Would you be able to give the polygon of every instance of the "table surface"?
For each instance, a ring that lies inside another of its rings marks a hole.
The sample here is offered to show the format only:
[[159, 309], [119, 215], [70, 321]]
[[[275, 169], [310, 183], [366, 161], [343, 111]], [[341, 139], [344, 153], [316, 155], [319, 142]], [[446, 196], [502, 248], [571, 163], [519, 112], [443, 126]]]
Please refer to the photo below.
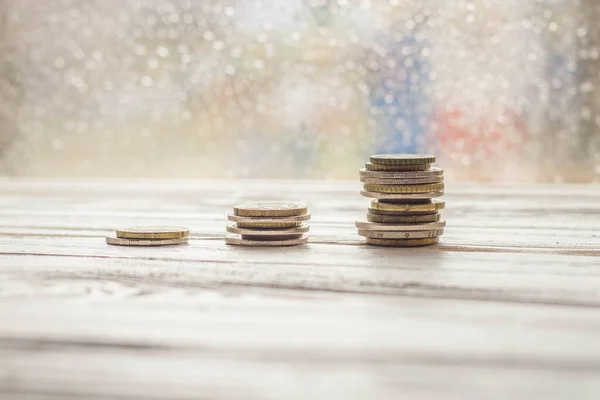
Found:
[[[440, 245], [424, 248], [394, 249], [366, 246], [357, 235], [353, 220], [364, 217], [369, 201], [359, 195], [360, 182], [290, 181], [169, 181], [137, 180], [47, 181], [0, 179], [0, 398], [179, 399], [217, 398], [222, 399], [468, 399], [600, 399], [600, 186], [572, 185], [526, 186], [447, 185], [446, 232]], [[312, 214], [309, 245], [289, 248], [247, 248], [224, 245], [226, 215], [238, 202], [269, 199], [305, 200]], [[109, 247], [103, 238], [119, 227], [132, 225], [183, 225], [191, 228], [190, 245], [160, 248]]]

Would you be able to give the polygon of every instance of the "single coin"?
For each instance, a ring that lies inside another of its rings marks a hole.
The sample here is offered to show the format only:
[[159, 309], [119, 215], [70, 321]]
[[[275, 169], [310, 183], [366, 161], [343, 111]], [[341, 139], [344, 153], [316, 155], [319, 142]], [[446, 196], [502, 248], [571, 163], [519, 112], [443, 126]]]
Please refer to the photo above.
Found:
[[126, 228], [116, 230], [116, 235], [118, 238], [139, 239], [173, 239], [185, 237], [189, 236], [189, 231], [186, 227], [166, 226], [138, 226]]
[[106, 236], [106, 242], [111, 245], [134, 246], [154, 246], [177, 245], [184, 244], [188, 243], [188, 237], [184, 237], [171, 239], [135, 239], [119, 238], [115, 236]]
[[398, 215], [385, 215], [375, 214], [368, 212], [367, 215], [367, 219], [369, 222], [382, 223], [421, 223], [436, 222], [441, 218], [439, 213], [428, 214], [424, 214]]
[[260, 223], [264, 224], [269, 223], [279, 223], [298, 222], [305, 221], [310, 219], [310, 213], [306, 213], [308, 214], [303, 215], [283, 217], [249, 217], [239, 216], [231, 214], [228, 215], [228, 219], [235, 222], [248, 223]]
[[377, 155], [372, 155], [370, 158], [370, 162], [374, 164], [387, 165], [413, 165], [430, 164], [435, 162], [435, 156], [430, 154], [379, 154]]
[[375, 164], [370, 162], [366, 162], [365, 166], [368, 171], [377, 171], [400, 172], [408, 172], [425, 171], [430, 169], [431, 164], [426, 164], [404, 165], [393, 165]]
[[435, 238], [412, 239], [387, 239], [367, 238], [365, 239], [367, 244], [380, 246], [391, 247], [417, 247], [431, 245], [439, 243], [439, 237], [433, 237]]
[[440, 229], [444, 228], [446, 224], [445, 220], [442, 219], [436, 222], [417, 224], [387, 224], [375, 223], [367, 221], [357, 220], [355, 224], [357, 228], [361, 229], [377, 231], [423, 231]]
[[241, 238], [245, 240], [258, 241], [278, 241], [295, 239], [299, 239], [303, 237], [303, 234], [297, 234], [295, 235], [275, 235], [267, 236], [245, 235], [241, 235]]
[[404, 172], [400, 171], [371, 171], [363, 168], [359, 170], [360, 178], [370, 178], [393, 179], [415, 179], [437, 177], [443, 177], [443, 169], [435, 167], [432, 167], [427, 170], [417, 171], [408, 171]]
[[437, 237], [442, 235], [444, 230], [440, 229], [425, 231], [374, 231], [368, 230], [358, 229], [358, 235], [361, 236], [370, 238], [391, 239], [411, 239], [430, 238]]
[[300, 227], [277, 229], [253, 229], [241, 228], [234, 224], [229, 224], [226, 228], [227, 232], [244, 235], [261, 236], [290, 236], [295, 235], [302, 234], [309, 231], [309, 225], [303, 223]]
[[371, 201], [369, 212], [376, 214], [383, 211], [388, 212], [418, 213], [428, 213], [435, 212], [444, 208], [446, 203], [443, 200], [435, 199], [419, 203], [409, 203], [405, 204], [401, 203], [391, 203], [375, 199]]
[[251, 246], [291, 246], [305, 244], [308, 240], [308, 236], [303, 236], [299, 238], [294, 239], [269, 241], [267, 240], [251, 240], [245, 239], [237, 235], [226, 235], [225, 240], [226, 244], [232, 245]]
[[425, 178], [397, 179], [370, 178], [362, 177], [361, 175], [360, 180], [361, 182], [370, 184], [391, 185], [417, 185], [428, 184], [439, 183], [443, 182], [443, 176]]
[[293, 228], [302, 226], [302, 222], [293, 222], [295, 221], [287, 222], [268, 222], [264, 223], [259, 221], [258, 222], [254, 221], [250, 222], [242, 222], [238, 221], [236, 224], [238, 228], [251, 229], [270, 229]]
[[234, 215], [252, 217], [286, 217], [306, 214], [308, 208], [304, 205], [291, 203], [249, 203], [240, 205], [234, 206]]
[[389, 193], [373, 192], [362, 190], [361, 195], [365, 197], [373, 198], [389, 202], [400, 201], [416, 201], [432, 199], [436, 197], [440, 197], [444, 195], [443, 191], [430, 192], [424, 193]]
[[363, 189], [370, 192], [389, 193], [423, 193], [439, 191], [444, 190], [444, 184], [442, 183], [425, 184], [417, 185], [394, 185], [372, 184], [363, 184]]

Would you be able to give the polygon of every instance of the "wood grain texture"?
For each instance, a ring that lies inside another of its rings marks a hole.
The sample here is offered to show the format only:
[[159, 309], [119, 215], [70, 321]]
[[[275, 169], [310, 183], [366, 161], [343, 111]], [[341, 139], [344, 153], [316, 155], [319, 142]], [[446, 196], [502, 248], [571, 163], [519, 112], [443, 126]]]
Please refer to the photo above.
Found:
[[[53, 181], [0, 179], [0, 399], [84, 399], [326, 399], [414, 399], [597, 399], [600, 395], [600, 187], [591, 185], [508, 186], [448, 185], [444, 215], [448, 224], [440, 246], [414, 249], [389, 249], [366, 246], [356, 232], [353, 220], [364, 217], [369, 201], [359, 195], [360, 182], [250, 181], [169, 181], [135, 180]], [[226, 215], [237, 202], [263, 200], [306, 201], [312, 215], [309, 245], [274, 250], [225, 246]], [[163, 248], [135, 248], [107, 246], [103, 237], [122, 225], [184, 225], [191, 229], [189, 245]]]

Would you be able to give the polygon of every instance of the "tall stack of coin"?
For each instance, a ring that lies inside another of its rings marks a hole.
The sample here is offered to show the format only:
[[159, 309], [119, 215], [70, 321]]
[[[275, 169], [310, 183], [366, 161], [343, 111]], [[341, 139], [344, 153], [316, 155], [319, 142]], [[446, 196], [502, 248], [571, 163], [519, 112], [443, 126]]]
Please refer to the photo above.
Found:
[[305, 205], [286, 203], [252, 203], [235, 206], [233, 214], [228, 215], [228, 220], [235, 222], [228, 225], [226, 229], [230, 233], [225, 238], [225, 242], [231, 245], [254, 246], [290, 246], [303, 244], [307, 242], [307, 237], [305, 233], [309, 231], [309, 226], [303, 222], [309, 220], [310, 216]]
[[184, 227], [158, 226], [138, 226], [128, 228], [118, 229], [115, 236], [106, 236], [106, 242], [112, 245], [135, 246], [153, 246], [176, 245], [188, 243], [189, 230]]
[[384, 154], [371, 156], [364, 169], [360, 169], [360, 179], [363, 184], [362, 196], [373, 198], [365, 221], [356, 221], [359, 235], [365, 237], [367, 244], [382, 246], [401, 247], [411, 247], [429, 245], [437, 243], [445, 225], [439, 211], [445, 206], [444, 202], [435, 198], [444, 195], [443, 170], [430, 165], [435, 162], [435, 156], [414, 154]]

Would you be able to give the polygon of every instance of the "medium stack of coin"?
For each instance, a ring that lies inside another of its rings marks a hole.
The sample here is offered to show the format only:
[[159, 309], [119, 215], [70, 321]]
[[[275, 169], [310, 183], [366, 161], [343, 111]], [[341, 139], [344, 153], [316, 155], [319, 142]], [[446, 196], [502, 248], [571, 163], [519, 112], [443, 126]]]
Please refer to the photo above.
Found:
[[373, 198], [365, 221], [356, 221], [359, 236], [366, 237], [366, 244], [395, 247], [412, 247], [428, 245], [437, 243], [445, 225], [439, 211], [444, 207], [445, 203], [434, 198], [444, 195], [443, 170], [431, 166], [435, 161], [435, 156], [415, 154], [383, 154], [371, 156], [364, 169], [359, 170], [360, 179], [363, 184], [362, 196]]
[[106, 236], [106, 242], [112, 245], [135, 246], [159, 246], [172, 245], [187, 244], [188, 240], [189, 230], [184, 227], [160, 226], [138, 226], [128, 228], [118, 229], [115, 236]]
[[307, 243], [307, 237], [305, 233], [309, 231], [309, 226], [303, 222], [309, 220], [310, 216], [305, 205], [286, 203], [252, 203], [235, 206], [233, 214], [228, 215], [228, 220], [235, 222], [228, 225], [226, 229], [229, 234], [225, 238], [225, 242], [231, 245], [254, 246], [293, 246]]

